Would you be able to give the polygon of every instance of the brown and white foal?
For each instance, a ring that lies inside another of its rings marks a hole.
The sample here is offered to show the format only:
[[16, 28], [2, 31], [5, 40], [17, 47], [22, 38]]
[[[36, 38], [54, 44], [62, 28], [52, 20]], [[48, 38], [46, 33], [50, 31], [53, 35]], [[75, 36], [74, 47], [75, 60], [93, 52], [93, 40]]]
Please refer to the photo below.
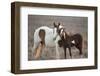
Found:
[[66, 59], [66, 49], [67, 47], [69, 50], [70, 56], [72, 59], [71, 48], [71, 47], [75, 46], [79, 51], [79, 54], [82, 55], [82, 42], [83, 40], [81, 35], [77, 33], [77, 34], [72, 35], [68, 35], [65, 30], [65, 28], [62, 28], [58, 29], [58, 32], [61, 38], [62, 39], [58, 41], [59, 47], [63, 47], [64, 51], [64, 53], [65, 55], [64, 55]]

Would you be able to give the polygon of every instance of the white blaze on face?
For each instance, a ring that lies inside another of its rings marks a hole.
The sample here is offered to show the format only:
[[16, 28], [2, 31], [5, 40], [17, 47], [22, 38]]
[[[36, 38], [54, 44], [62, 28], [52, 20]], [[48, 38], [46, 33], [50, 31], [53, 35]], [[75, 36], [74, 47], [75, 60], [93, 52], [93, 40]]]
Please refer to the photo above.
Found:
[[66, 37], [65, 34], [64, 29], [61, 29], [60, 35], [63, 35], [65, 40]]
[[72, 43], [75, 44], [75, 41], [73, 39]]
[[64, 27], [61, 25], [59, 25], [59, 29], [61, 29], [60, 34], [62, 34], [64, 30], [62, 28]]
[[59, 29], [63, 28], [63, 26], [61, 25], [59, 25]]
[[62, 28], [60, 34], [62, 34], [64, 30]]

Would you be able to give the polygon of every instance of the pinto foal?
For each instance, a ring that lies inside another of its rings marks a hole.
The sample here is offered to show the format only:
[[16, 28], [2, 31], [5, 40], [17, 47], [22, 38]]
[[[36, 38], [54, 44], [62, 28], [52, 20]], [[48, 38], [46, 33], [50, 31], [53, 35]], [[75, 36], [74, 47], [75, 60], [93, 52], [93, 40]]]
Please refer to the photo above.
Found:
[[65, 28], [62, 28], [58, 31], [60, 31], [59, 34], [61, 38], [62, 39], [58, 41], [59, 47], [63, 47], [64, 51], [65, 56], [64, 54], [65, 58], [66, 58], [66, 48], [70, 49], [69, 50], [70, 56], [72, 59], [71, 48], [71, 47], [75, 46], [79, 51], [79, 55], [82, 55], [82, 42], [83, 40], [81, 35], [80, 34], [68, 35], [64, 29]]

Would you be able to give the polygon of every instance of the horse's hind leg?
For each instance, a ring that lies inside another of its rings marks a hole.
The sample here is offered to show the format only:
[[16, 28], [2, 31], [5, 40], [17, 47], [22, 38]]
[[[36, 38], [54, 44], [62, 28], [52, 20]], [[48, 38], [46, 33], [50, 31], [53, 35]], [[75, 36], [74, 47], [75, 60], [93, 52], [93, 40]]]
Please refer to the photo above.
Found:
[[34, 57], [34, 59], [38, 59], [40, 57], [43, 47], [43, 46], [40, 42], [39, 45], [37, 49], [36, 48], [36, 53]]
[[38, 48], [38, 44], [34, 43], [33, 47], [32, 48], [32, 55], [34, 56], [36, 53], [36, 49]]
[[79, 47], [80, 53], [81, 56], [82, 54], [83, 42], [82, 41], [84, 40], [81, 39]]
[[39, 45], [40, 47], [39, 43], [34, 43], [34, 46], [32, 48], [32, 57], [33, 55], [34, 59], [38, 59], [39, 57], [37, 53], [39, 50]]
[[79, 50], [79, 55], [82, 55], [82, 45], [81, 44], [75, 47]]
[[82, 55], [82, 51], [83, 45], [83, 40], [81, 36], [80, 38], [78, 48], [80, 52], [79, 54]]
[[81, 46], [76, 48], [79, 50], [79, 54], [81, 58], [83, 57], [82, 52], [82, 47]]
[[81, 56], [82, 54], [82, 47], [79, 47], [80, 53]]

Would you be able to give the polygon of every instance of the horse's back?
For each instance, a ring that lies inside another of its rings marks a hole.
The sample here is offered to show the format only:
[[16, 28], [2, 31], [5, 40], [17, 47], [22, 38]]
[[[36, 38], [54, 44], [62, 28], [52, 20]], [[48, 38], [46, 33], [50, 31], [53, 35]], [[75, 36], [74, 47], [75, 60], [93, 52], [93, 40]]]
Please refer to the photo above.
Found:
[[44, 41], [45, 39], [45, 44], [48, 46], [54, 46], [53, 37], [53, 29], [50, 28], [46, 26], [42, 26], [42, 27], [37, 28], [34, 33], [34, 41], [35, 43], [39, 43], [41, 41], [41, 37], [40, 39], [39, 34], [40, 30], [44, 30], [45, 34], [45, 35], [44, 39], [45, 37]]
[[75, 34], [71, 36], [73, 40], [74, 39], [82, 40], [82, 35], [80, 34]]

